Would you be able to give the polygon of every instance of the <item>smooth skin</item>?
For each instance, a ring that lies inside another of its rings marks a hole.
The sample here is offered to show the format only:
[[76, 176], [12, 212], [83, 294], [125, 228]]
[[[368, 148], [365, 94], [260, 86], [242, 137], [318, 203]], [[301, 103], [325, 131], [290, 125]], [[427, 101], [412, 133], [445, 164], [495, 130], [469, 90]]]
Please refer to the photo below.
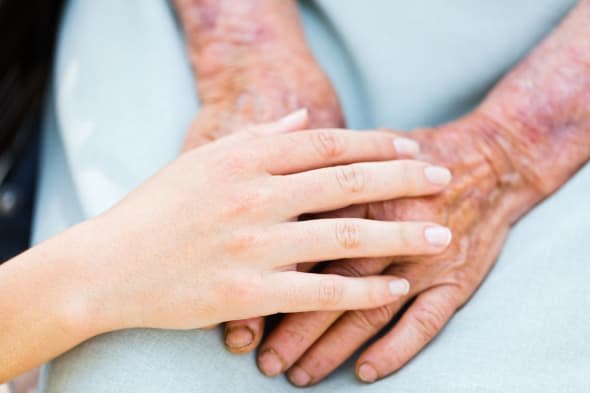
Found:
[[449, 170], [419, 161], [402, 159], [394, 146], [399, 139], [391, 133], [371, 132], [364, 135], [345, 130], [329, 129], [292, 132], [307, 127], [307, 111], [299, 111], [274, 123], [251, 128], [183, 154], [107, 212], [74, 227], [12, 259], [0, 267], [0, 381], [5, 381], [96, 335], [125, 328], [192, 329], [225, 321], [284, 312], [370, 308], [392, 303], [410, 291], [407, 280], [392, 275], [358, 278], [298, 272], [295, 264], [311, 260], [441, 253], [452, 240], [449, 229], [429, 222], [383, 222], [361, 219], [319, 219], [297, 222], [298, 215], [378, 200], [435, 194], [443, 190], [450, 179]]

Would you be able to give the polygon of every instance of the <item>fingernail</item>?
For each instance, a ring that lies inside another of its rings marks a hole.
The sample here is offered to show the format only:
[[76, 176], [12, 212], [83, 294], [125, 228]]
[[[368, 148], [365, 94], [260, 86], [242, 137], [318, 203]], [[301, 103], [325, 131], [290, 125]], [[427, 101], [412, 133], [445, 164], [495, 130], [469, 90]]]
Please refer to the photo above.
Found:
[[446, 246], [450, 243], [452, 238], [452, 234], [450, 230], [445, 227], [436, 226], [432, 226], [426, 228], [424, 232], [425, 239], [431, 244], [435, 246]]
[[281, 373], [283, 368], [281, 360], [273, 349], [266, 349], [259, 355], [257, 364], [259, 368], [266, 376], [273, 377]]
[[278, 120], [278, 122], [281, 128], [290, 129], [296, 129], [302, 126], [306, 121], [308, 117], [308, 112], [307, 108], [302, 108], [295, 111], [285, 116]]
[[311, 382], [311, 378], [309, 374], [302, 368], [297, 366], [293, 366], [288, 373], [288, 377], [291, 382], [295, 385], [300, 387], [307, 386]]
[[389, 288], [391, 293], [396, 296], [406, 295], [409, 291], [410, 285], [408, 281], [404, 279], [397, 279], [389, 282]]
[[393, 140], [393, 143], [398, 154], [402, 155], [411, 156], [415, 156], [419, 153], [420, 149], [419, 145], [416, 141], [406, 138], [398, 137]]
[[358, 369], [358, 376], [360, 380], [367, 383], [371, 383], [375, 382], [378, 378], [378, 374], [374, 367], [370, 364], [365, 362], [360, 365]]
[[239, 349], [245, 347], [249, 345], [253, 342], [254, 336], [253, 332], [249, 328], [245, 327], [235, 327], [227, 330], [225, 337], [225, 343], [228, 348], [233, 349]]
[[452, 175], [450, 171], [446, 168], [438, 166], [429, 166], [424, 169], [424, 173], [427, 179], [432, 183], [438, 185], [447, 185], [451, 181]]

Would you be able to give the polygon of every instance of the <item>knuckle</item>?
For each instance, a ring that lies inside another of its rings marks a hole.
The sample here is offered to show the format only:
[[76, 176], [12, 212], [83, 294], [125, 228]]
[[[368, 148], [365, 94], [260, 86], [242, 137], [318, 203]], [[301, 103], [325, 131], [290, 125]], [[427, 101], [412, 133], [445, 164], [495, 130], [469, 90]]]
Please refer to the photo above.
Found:
[[226, 155], [219, 159], [217, 165], [222, 175], [230, 177], [234, 177], [245, 173], [251, 166], [251, 159], [244, 154], [239, 154], [234, 152], [234, 153]]
[[359, 165], [355, 164], [341, 166], [336, 168], [336, 178], [338, 183], [341, 187], [343, 191], [352, 194], [356, 194], [362, 192], [365, 187], [366, 176], [365, 172]]
[[218, 291], [218, 296], [222, 299], [228, 300], [230, 304], [234, 304], [237, 302], [242, 305], [252, 305], [259, 301], [259, 297], [258, 286], [253, 283], [251, 279], [247, 277], [235, 276], [224, 280], [217, 285]]
[[392, 306], [387, 305], [368, 310], [360, 310], [352, 311], [351, 314], [352, 321], [359, 329], [366, 331], [373, 331], [381, 329], [390, 322], [393, 317], [394, 311]]
[[225, 251], [230, 255], [234, 256], [241, 255], [254, 249], [259, 248], [263, 240], [262, 239], [261, 235], [249, 230], [243, 230], [241, 231], [234, 231], [229, 237], [226, 243], [225, 247]]
[[302, 306], [308, 305], [312, 303], [312, 298], [306, 290], [304, 286], [300, 284], [296, 284], [294, 285], [290, 285], [279, 288], [278, 293], [279, 299], [282, 299], [282, 308], [278, 311], [284, 313], [292, 311], [294, 309], [298, 309]]
[[352, 249], [360, 247], [360, 224], [350, 221], [344, 221], [342, 222], [337, 222], [335, 226], [336, 238], [339, 245], [346, 249]]
[[311, 134], [312, 136], [312, 142], [315, 148], [320, 156], [325, 159], [333, 159], [338, 157], [343, 154], [344, 148], [344, 144], [341, 136], [336, 134], [335, 132], [331, 132], [326, 130], [321, 130]]
[[343, 297], [343, 288], [337, 282], [335, 278], [326, 277], [321, 279], [319, 283], [318, 291], [317, 296], [318, 304], [322, 306], [333, 306], [338, 305], [341, 301]]
[[435, 336], [444, 324], [446, 319], [444, 313], [437, 308], [428, 306], [421, 306], [413, 311], [413, 319], [417, 330], [421, 337], [426, 341]]
[[259, 187], [249, 190], [244, 190], [229, 197], [224, 205], [225, 217], [234, 217], [254, 212], [255, 211], [266, 209], [268, 204], [273, 200], [273, 193], [270, 189], [263, 187]]
[[284, 340], [289, 342], [295, 345], [300, 345], [306, 341], [306, 337], [305, 332], [303, 332], [299, 329], [294, 327], [288, 326], [281, 326], [280, 328], [284, 336]]

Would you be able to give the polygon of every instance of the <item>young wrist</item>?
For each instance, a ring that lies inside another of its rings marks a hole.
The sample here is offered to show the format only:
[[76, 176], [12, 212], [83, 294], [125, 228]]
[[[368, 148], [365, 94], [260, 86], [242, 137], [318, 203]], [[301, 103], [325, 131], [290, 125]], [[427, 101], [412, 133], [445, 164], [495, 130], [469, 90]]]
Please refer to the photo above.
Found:
[[104, 231], [97, 219], [92, 219], [76, 225], [58, 236], [48, 241], [46, 246], [48, 255], [62, 249], [64, 256], [57, 261], [54, 271], [60, 276], [54, 278], [61, 286], [59, 297], [56, 301], [59, 315], [63, 328], [80, 342], [103, 333], [124, 328], [117, 310], [120, 305], [115, 291], [116, 286], [112, 285], [107, 261], [112, 258], [108, 254], [108, 246], [104, 235], [110, 231]]

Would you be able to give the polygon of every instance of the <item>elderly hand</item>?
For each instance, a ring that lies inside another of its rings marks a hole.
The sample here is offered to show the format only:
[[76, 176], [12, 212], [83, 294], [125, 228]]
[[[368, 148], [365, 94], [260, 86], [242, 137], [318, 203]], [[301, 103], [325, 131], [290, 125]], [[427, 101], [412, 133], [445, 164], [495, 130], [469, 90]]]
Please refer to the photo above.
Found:
[[330, 82], [318, 65], [310, 58], [303, 59], [283, 58], [277, 52], [270, 59], [258, 58], [254, 64], [247, 64], [243, 59], [238, 69], [233, 68], [224, 72], [220, 70], [214, 74], [199, 79], [199, 87], [202, 106], [185, 139], [185, 150], [210, 142], [241, 127], [272, 121], [299, 108], [306, 108], [309, 113], [310, 128], [341, 128], [344, 123], [338, 100]]
[[422, 158], [449, 167], [454, 175], [452, 183], [443, 193], [429, 197], [386, 201], [344, 209], [331, 215], [341, 217], [360, 216], [371, 219], [394, 221], [427, 220], [450, 226], [454, 237], [452, 244], [444, 253], [433, 256], [412, 256], [372, 259], [361, 259], [332, 263], [323, 269], [324, 273], [358, 277], [383, 273], [400, 275], [410, 280], [412, 289], [409, 294], [388, 305], [371, 310], [342, 312], [317, 312], [288, 315], [261, 346], [258, 360], [260, 369], [267, 375], [275, 375], [288, 369], [288, 377], [295, 385], [304, 386], [318, 382], [346, 360], [368, 340], [377, 334], [399, 313], [399, 320], [391, 330], [361, 354], [356, 365], [357, 375], [362, 381], [372, 382], [399, 369], [427, 344], [443, 327], [460, 306], [466, 302], [480, 284], [496, 259], [511, 224], [531, 198], [497, 147], [484, 137], [495, 125], [482, 116], [474, 115], [437, 129], [419, 131], [411, 134], [423, 147]]
[[[456, 176], [451, 188], [440, 196], [418, 200], [405, 200], [354, 206], [335, 213], [340, 216], [409, 219], [427, 217], [447, 223], [455, 230], [455, 242], [442, 257], [382, 258], [378, 260], [359, 260], [328, 266], [324, 271], [355, 275], [394, 271], [407, 273], [413, 284], [410, 295], [394, 304], [367, 312], [290, 314], [263, 346], [259, 355], [259, 367], [270, 376], [289, 369], [289, 378], [299, 386], [317, 382], [344, 360], [363, 342], [380, 329], [409, 299], [413, 302], [390, 332], [368, 349], [357, 362], [357, 373], [362, 380], [372, 381], [398, 369], [423, 347], [475, 290], [493, 263], [511, 223], [540, 200], [554, 191], [585, 162], [590, 154], [589, 121], [587, 107], [590, 76], [588, 69], [590, 59], [586, 41], [579, 39], [589, 33], [590, 0], [583, 0], [562, 26], [500, 84], [477, 112], [459, 121], [436, 130], [424, 130], [413, 135], [426, 141], [424, 156], [453, 167]], [[232, 330], [246, 351], [259, 341], [262, 333], [260, 318], [240, 325], [239, 321]]]
[[461, 120], [433, 130], [422, 130], [412, 135], [423, 142], [424, 157], [437, 163], [448, 165], [454, 172], [453, 183], [443, 194], [418, 200], [402, 200], [358, 206], [338, 212], [338, 216], [358, 216], [385, 219], [428, 219], [447, 224], [454, 232], [454, 241], [444, 254], [428, 257], [382, 258], [376, 261], [360, 260], [329, 265], [324, 272], [360, 276], [380, 272], [403, 274], [412, 282], [412, 289], [408, 296], [387, 306], [368, 311], [340, 313], [324, 312], [288, 315], [262, 346], [258, 359], [259, 368], [269, 376], [288, 370], [289, 379], [300, 387], [318, 382], [346, 359], [366, 341], [399, 315], [393, 328], [361, 354], [356, 363], [356, 374], [362, 381], [371, 382], [398, 370], [426, 345], [442, 328], [458, 308], [469, 299], [494, 263], [511, 224], [540, 201], [555, 191], [590, 158], [590, 114], [588, 103], [590, 99], [590, 50], [586, 38], [590, 32], [590, 0], [582, 0], [558, 29], [502, 80], [474, 113]]

